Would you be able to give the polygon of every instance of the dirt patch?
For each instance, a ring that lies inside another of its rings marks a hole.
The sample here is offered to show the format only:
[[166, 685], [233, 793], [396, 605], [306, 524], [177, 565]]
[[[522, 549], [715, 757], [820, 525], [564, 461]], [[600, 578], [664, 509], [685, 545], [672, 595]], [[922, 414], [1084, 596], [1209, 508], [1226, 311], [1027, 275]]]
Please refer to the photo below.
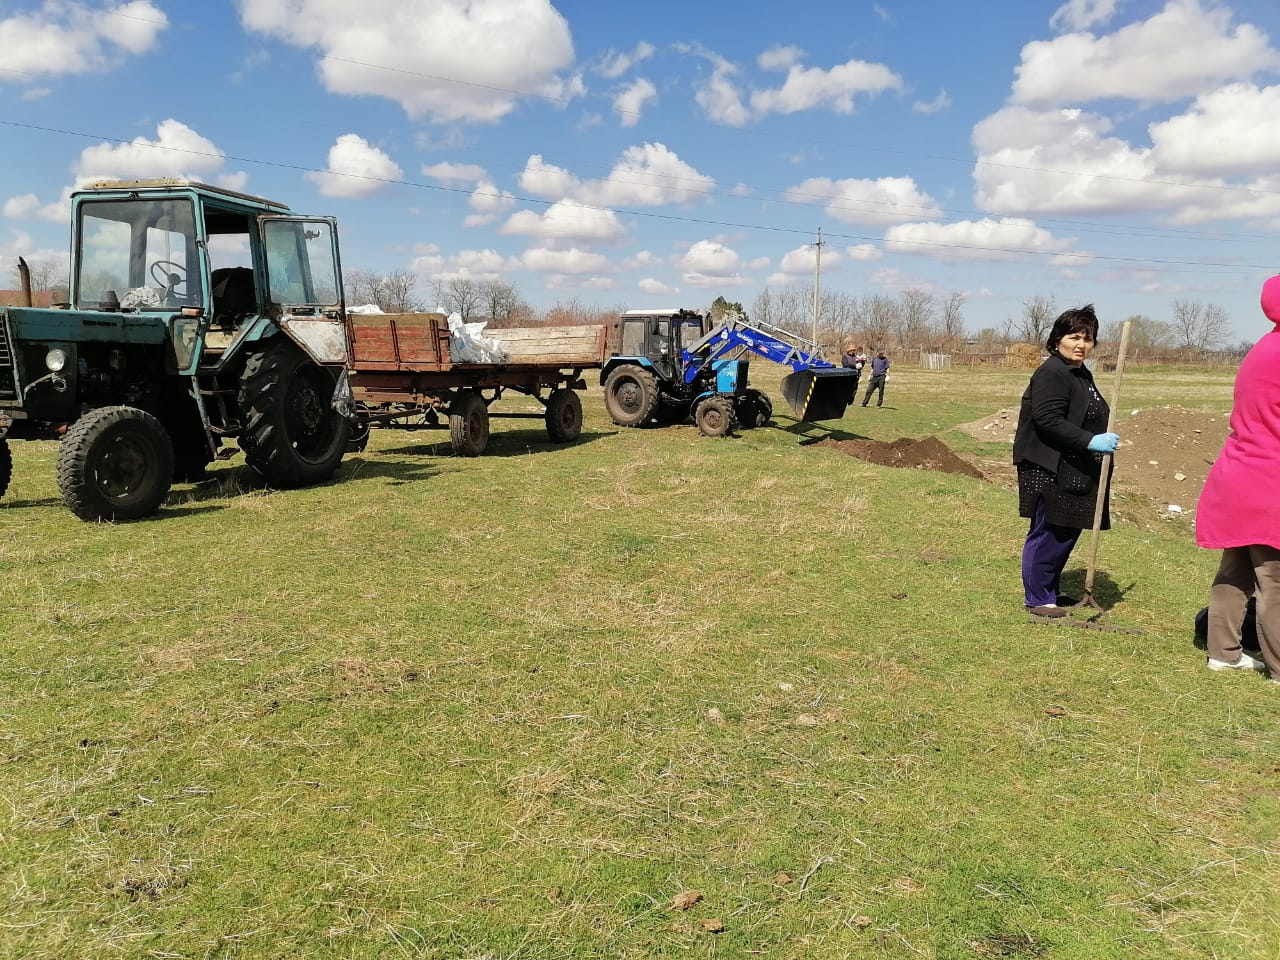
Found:
[[[1115, 491], [1138, 494], [1154, 502], [1162, 512], [1191, 517], [1210, 467], [1220, 451], [1228, 431], [1229, 414], [1187, 410], [1176, 405], [1150, 408], [1132, 408], [1119, 411], [1116, 418], [1116, 431], [1122, 439], [1116, 458], [1116, 474], [1113, 484]], [[1018, 408], [1007, 408], [976, 421], [961, 425], [957, 429], [983, 441], [1012, 444], [1018, 416]], [[1011, 463], [983, 459], [979, 464], [988, 480], [1006, 485], [1016, 485], [1016, 476]], [[1171, 504], [1181, 511], [1168, 511]]]
[[878, 465], [905, 468], [929, 470], [962, 475], [985, 480], [984, 472], [961, 458], [934, 436], [919, 440], [903, 438], [889, 442], [866, 440], [824, 440], [818, 445], [838, 448], [843, 452]]

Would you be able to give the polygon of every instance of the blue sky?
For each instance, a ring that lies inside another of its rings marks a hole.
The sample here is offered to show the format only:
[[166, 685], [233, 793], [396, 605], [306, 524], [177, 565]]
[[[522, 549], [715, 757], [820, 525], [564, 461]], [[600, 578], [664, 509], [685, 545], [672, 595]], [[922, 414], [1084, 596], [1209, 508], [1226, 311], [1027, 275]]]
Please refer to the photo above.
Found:
[[1226, 309], [1237, 339], [1254, 339], [1271, 328], [1256, 307], [1260, 282], [1279, 269], [1275, 226], [1280, 208], [1280, 6], [1271, 0], [987, 0], [964, 3], [811, 0], [806, 4], [548, 2], [544, 0], [0, 0], [0, 139], [5, 177], [0, 192], [0, 258], [66, 262], [67, 196], [76, 183], [101, 177], [187, 176], [280, 200], [300, 212], [338, 217], [346, 269], [416, 272], [424, 300], [434, 281], [457, 275], [510, 281], [537, 308], [572, 300], [601, 307], [706, 306], [719, 294], [750, 307], [759, 292], [812, 283], [815, 231], [823, 230], [822, 287], [859, 296], [922, 288], [942, 298], [961, 290], [967, 328], [999, 327], [1032, 296], [1052, 297], [1060, 308], [1093, 301], [1105, 324], [1136, 313], [1167, 321], [1175, 299], [1197, 299]]

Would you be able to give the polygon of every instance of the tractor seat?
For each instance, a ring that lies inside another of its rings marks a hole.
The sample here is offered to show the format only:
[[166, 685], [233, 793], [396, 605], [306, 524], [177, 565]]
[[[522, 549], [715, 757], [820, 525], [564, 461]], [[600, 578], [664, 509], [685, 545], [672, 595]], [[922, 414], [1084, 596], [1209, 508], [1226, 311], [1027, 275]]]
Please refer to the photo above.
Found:
[[212, 291], [212, 325], [226, 331], [235, 330], [245, 318], [259, 313], [252, 269], [247, 267], [225, 267], [214, 270], [211, 275]]

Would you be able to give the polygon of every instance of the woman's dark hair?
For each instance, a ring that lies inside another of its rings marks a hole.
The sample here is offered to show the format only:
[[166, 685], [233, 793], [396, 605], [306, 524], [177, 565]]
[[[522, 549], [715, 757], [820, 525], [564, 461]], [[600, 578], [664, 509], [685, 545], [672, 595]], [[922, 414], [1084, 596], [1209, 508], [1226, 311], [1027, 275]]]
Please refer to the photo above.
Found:
[[1046, 341], [1046, 347], [1049, 354], [1056, 353], [1060, 340], [1068, 334], [1087, 332], [1096, 343], [1098, 336], [1098, 322], [1093, 305], [1089, 304], [1082, 307], [1064, 311], [1056, 320]]

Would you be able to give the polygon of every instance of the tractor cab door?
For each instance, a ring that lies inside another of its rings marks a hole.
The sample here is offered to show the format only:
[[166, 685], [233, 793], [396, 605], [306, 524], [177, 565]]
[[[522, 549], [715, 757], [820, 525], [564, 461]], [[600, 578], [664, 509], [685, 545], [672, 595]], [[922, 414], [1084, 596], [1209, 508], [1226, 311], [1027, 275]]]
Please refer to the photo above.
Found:
[[624, 356], [642, 358], [649, 361], [663, 378], [674, 379], [679, 364], [680, 346], [678, 339], [681, 331], [673, 328], [672, 318], [665, 315], [627, 316], [623, 321], [619, 353]]
[[345, 304], [342, 286], [336, 222], [335, 218], [308, 218], [272, 215], [260, 217], [267, 278], [267, 298], [281, 328], [319, 363], [345, 363], [347, 355], [344, 325]]

